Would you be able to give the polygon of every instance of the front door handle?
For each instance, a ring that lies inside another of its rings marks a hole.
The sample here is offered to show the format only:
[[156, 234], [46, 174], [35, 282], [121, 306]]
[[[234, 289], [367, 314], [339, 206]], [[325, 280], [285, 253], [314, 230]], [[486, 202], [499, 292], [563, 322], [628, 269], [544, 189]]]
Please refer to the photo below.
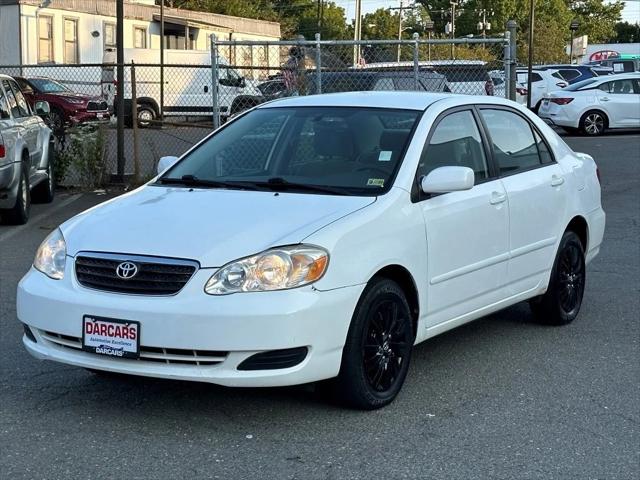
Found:
[[551, 186], [554, 187], [562, 185], [564, 182], [565, 181], [563, 177], [557, 175], [553, 175], [551, 179]]
[[505, 201], [507, 197], [506, 193], [503, 193], [495, 191], [491, 194], [490, 200], [490, 204], [492, 205], [496, 205], [505, 202]]
[[611, 100], [607, 97], [602, 97], [601, 100], [606, 102]]

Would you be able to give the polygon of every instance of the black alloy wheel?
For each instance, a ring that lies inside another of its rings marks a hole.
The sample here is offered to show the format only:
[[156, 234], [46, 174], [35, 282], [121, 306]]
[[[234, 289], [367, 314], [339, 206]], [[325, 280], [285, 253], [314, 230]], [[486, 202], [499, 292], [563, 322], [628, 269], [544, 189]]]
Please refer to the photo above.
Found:
[[586, 278], [586, 274], [584, 248], [580, 239], [577, 234], [571, 231], [567, 231], [563, 235], [553, 267], [547, 291], [544, 295], [531, 300], [530, 305], [538, 321], [551, 325], [563, 325], [572, 322], [577, 316], [580, 310], [583, 298]]
[[358, 409], [370, 410], [382, 407], [392, 402], [400, 390], [408, 372], [414, 336], [411, 312], [404, 292], [396, 282], [386, 278], [374, 278], [363, 293], [354, 314], [343, 351], [342, 362], [338, 377], [326, 383], [326, 390], [333, 399]]

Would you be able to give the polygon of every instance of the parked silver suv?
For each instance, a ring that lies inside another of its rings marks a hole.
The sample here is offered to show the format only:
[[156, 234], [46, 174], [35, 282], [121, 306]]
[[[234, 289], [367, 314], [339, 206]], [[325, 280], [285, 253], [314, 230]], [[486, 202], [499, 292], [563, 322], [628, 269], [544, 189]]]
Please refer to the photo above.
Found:
[[36, 102], [34, 113], [15, 82], [11, 77], [0, 74], [0, 222], [14, 224], [23, 224], [28, 221], [31, 199], [35, 202], [49, 203], [53, 200], [55, 187], [54, 174], [54, 153], [52, 132], [41, 117], [46, 116], [50, 110], [47, 102]]

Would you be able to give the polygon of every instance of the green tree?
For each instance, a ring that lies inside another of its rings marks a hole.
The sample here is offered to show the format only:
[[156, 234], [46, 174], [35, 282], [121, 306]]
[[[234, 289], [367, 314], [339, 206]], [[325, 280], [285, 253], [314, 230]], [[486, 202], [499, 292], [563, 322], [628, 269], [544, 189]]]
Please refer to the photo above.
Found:
[[604, 3], [603, 0], [569, 0], [569, 7], [575, 18], [580, 22], [580, 26], [575, 34], [580, 35], [588, 35], [588, 39], [589, 43], [601, 43], [606, 41], [616, 34], [616, 24], [619, 22], [624, 5], [624, 1], [617, 1], [610, 3]]
[[631, 43], [640, 42], [640, 25], [637, 21], [634, 25], [628, 22], [618, 22], [615, 26], [615, 35], [611, 36], [608, 40], [608, 42], [613, 43]]
[[399, 14], [383, 8], [380, 8], [375, 11], [364, 15], [362, 19], [362, 39], [390, 39], [397, 38], [399, 25]]

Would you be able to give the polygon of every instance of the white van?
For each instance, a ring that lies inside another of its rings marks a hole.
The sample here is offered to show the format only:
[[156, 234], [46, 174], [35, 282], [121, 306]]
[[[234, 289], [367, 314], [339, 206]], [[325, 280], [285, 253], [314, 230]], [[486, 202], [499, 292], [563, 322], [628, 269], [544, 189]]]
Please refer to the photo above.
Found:
[[[164, 75], [164, 102], [163, 113], [165, 117], [208, 116], [213, 113], [211, 58], [209, 51], [177, 50], [165, 50]], [[160, 80], [159, 49], [124, 49], [125, 76], [124, 80], [125, 120], [128, 126], [132, 124], [131, 107], [132, 90], [131, 85], [131, 62], [135, 63], [136, 93], [138, 106], [137, 115], [140, 124], [145, 126], [160, 116]], [[248, 81], [234, 68], [219, 68], [218, 102], [223, 119], [228, 116], [233, 99], [239, 95], [254, 95], [261, 94], [252, 81]], [[115, 106], [116, 88], [120, 85], [116, 77], [116, 49], [110, 49], [105, 52], [103, 61], [104, 65], [102, 73], [102, 94], [110, 106]], [[227, 61], [221, 57], [220, 65], [228, 65]]]

